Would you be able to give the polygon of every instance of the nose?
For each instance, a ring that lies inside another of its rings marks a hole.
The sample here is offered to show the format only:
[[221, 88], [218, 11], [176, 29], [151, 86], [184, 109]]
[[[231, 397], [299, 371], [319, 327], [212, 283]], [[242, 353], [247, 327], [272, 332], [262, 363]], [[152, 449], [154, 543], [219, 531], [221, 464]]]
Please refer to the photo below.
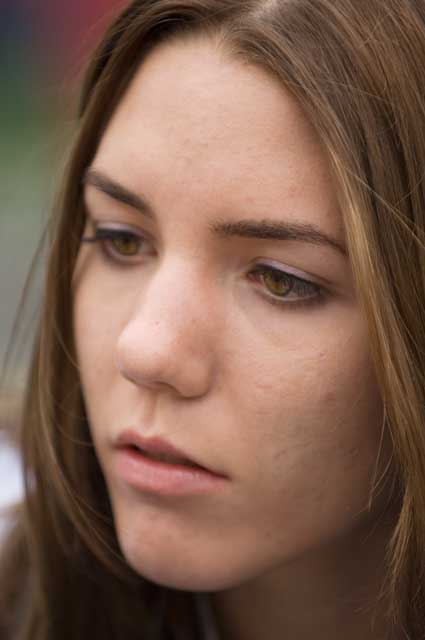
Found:
[[209, 389], [214, 371], [214, 347], [219, 333], [217, 315], [213, 309], [214, 305], [205, 293], [205, 284], [185, 267], [175, 268], [171, 266], [159, 269], [134, 297], [134, 301], [130, 305], [130, 314], [117, 340], [116, 359], [118, 368], [122, 376], [136, 385], [156, 391], [171, 390], [185, 397], [195, 397], [204, 395]]

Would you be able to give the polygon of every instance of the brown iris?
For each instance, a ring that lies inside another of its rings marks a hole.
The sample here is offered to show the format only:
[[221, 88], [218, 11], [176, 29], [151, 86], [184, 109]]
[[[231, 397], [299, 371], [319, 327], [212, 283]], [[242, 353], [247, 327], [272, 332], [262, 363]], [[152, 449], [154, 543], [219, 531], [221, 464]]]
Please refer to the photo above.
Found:
[[278, 296], [282, 296], [288, 293], [292, 288], [292, 283], [287, 280], [283, 275], [273, 271], [269, 271], [262, 274], [262, 278], [264, 283], [273, 294]]
[[129, 257], [137, 255], [139, 250], [139, 242], [137, 238], [130, 234], [120, 234], [110, 239], [110, 241], [113, 247], [120, 255]]

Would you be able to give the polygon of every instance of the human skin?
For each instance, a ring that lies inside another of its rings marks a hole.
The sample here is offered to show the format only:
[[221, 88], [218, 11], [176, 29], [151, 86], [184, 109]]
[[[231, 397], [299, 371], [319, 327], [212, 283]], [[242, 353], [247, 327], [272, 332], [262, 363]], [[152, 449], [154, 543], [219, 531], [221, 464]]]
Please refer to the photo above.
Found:
[[[326, 154], [310, 124], [293, 96], [265, 71], [229, 58], [208, 40], [196, 39], [157, 46], [140, 67], [107, 128], [91, 166], [149, 202], [156, 213], [156, 221], [117, 201], [92, 184], [85, 185], [87, 221], [84, 237], [92, 237], [97, 224], [129, 229], [148, 237], [139, 254], [122, 264], [106, 259], [99, 244], [81, 244], [73, 284], [75, 338], [83, 392], [93, 441], [109, 492], [118, 539], [125, 558], [134, 569], [154, 582], [183, 590], [216, 592], [214, 599], [225, 637], [264, 640], [280, 639], [283, 628], [291, 638], [382, 637], [370, 632], [370, 616], [357, 613], [356, 606], [375, 594], [382, 575], [382, 556], [388, 536], [387, 522], [380, 517], [389, 495], [379, 490], [369, 505], [370, 490], [390, 456], [386, 438], [380, 448], [383, 415], [382, 404], [371, 360], [367, 324], [355, 290], [349, 258], [329, 246], [291, 240], [214, 237], [207, 228], [213, 221], [268, 220], [312, 223], [344, 245], [344, 226]], [[130, 426], [145, 436], [161, 437], [229, 478], [222, 491], [176, 498], [138, 491], [122, 482], [113, 469], [117, 434]], [[323, 286], [326, 295], [321, 303], [295, 307], [293, 293], [279, 307], [271, 302], [277, 291], [251, 272], [261, 262]]]

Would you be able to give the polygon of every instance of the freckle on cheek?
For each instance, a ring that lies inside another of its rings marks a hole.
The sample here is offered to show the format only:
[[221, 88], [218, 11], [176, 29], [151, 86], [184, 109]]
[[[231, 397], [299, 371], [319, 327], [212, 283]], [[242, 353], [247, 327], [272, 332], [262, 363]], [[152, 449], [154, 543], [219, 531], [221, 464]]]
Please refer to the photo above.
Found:
[[324, 396], [324, 401], [327, 403], [334, 404], [337, 398], [337, 394], [333, 391], [328, 391]]

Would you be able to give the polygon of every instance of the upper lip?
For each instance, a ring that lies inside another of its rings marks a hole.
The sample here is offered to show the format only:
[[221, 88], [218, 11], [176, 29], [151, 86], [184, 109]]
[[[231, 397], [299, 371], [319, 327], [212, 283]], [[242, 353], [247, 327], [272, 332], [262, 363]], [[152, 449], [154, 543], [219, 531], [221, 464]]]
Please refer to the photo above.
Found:
[[185, 464], [195, 465], [207, 471], [216, 475], [223, 475], [206, 467], [199, 461], [189, 456], [184, 452], [162, 438], [158, 437], [145, 437], [141, 435], [133, 429], [127, 429], [120, 433], [116, 441], [116, 446], [135, 446], [149, 454], [166, 456], [170, 458], [170, 462]]

